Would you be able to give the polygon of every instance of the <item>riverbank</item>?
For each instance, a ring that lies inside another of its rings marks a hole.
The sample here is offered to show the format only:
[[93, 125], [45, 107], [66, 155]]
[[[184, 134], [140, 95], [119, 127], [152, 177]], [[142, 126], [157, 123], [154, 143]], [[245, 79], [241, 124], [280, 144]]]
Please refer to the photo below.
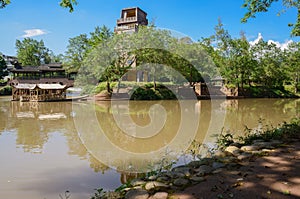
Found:
[[99, 192], [94, 199], [101, 198], [126, 198], [165, 199], [170, 198], [175, 199], [227, 198], [300, 198], [300, 123], [297, 121], [290, 124], [283, 124], [281, 127], [265, 131], [259, 134], [250, 134], [235, 141], [228, 134], [220, 137], [219, 142], [219, 150], [215, 151], [213, 156], [204, 158], [191, 162], [186, 165], [179, 166], [167, 171], [156, 173], [143, 178], [133, 180], [129, 183], [120, 187], [116, 192], [103, 193]]

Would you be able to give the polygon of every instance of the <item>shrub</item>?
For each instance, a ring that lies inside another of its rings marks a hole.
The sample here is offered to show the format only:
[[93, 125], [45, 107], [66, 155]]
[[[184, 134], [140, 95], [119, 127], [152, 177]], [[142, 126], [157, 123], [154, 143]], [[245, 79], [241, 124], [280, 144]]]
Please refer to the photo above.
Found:
[[6, 86], [0, 89], [0, 95], [11, 95], [12, 93], [12, 87], [10, 86]]
[[143, 86], [136, 88], [138, 87], [134, 87], [130, 92], [131, 100], [169, 100], [176, 99], [176, 95], [173, 92], [163, 85], [159, 84], [155, 87], [157, 88], [155, 90], [154, 87], [152, 83], [148, 83]]

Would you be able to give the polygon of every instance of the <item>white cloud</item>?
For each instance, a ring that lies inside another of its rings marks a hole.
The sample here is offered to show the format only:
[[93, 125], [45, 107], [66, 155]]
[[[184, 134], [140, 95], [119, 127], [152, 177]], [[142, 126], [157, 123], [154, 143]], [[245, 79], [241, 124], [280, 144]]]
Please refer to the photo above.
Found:
[[258, 43], [259, 41], [259, 40], [263, 39], [263, 37], [261, 33], [258, 33], [258, 37], [253, 41], [251, 41], [249, 42], [251, 46], [252, 46]]
[[[282, 50], [287, 49], [288, 45], [294, 41], [290, 40], [287, 40], [283, 43], [281, 43], [277, 41], [271, 40], [266, 41], [268, 42], [268, 44], [274, 43], [272, 44], [274, 44], [279, 48]], [[263, 37], [261, 33], [258, 33], [258, 35], [256, 39], [252, 41], [249, 42], [252, 46], [258, 43], [260, 39], [263, 39]]]
[[287, 49], [288, 45], [293, 42], [292, 40], [288, 40], [283, 43], [277, 42], [279, 41], [268, 40], [268, 44], [274, 43], [272, 44], [274, 44], [279, 48], [282, 50], [283, 50]]
[[27, 30], [24, 30], [25, 34], [21, 36], [24, 38], [32, 37], [42, 35], [48, 34], [48, 32], [44, 30], [40, 29], [31, 29]]

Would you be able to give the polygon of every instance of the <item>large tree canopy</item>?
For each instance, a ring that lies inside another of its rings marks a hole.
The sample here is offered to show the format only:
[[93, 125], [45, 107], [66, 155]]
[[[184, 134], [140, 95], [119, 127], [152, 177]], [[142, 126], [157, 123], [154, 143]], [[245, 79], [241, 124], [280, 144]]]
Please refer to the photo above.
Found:
[[[270, 7], [274, 2], [278, 2], [280, 0], [244, 0], [244, 2], [243, 7], [247, 9], [248, 10], [245, 14], [241, 21], [245, 23], [250, 18], [255, 18], [256, 14], [260, 12], [267, 12]], [[289, 8], [296, 8], [298, 12], [297, 18], [295, 23], [293, 24], [294, 23], [287, 24], [292, 27], [291, 35], [294, 36], [300, 36], [300, 1], [298, 0], [281, 0], [285, 10], [282, 11], [284, 11]]]
[[[64, 8], [68, 8], [70, 12], [73, 12], [74, 10], [74, 5], [78, 4], [77, 3], [77, 1], [75, 0], [61, 0], [60, 2], [60, 6]], [[0, 0], [0, 8], [4, 8], [5, 7], [12, 2], [10, 1], [12, 0]]]
[[7, 68], [6, 63], [3, 57], [2, 53], [0, 53], [0, 79], [1, 79], [8, 74], [6, 68]]
[[25, 38], [24, 40], [20, 41], [21, 40], [16, 40], [16, 45], [18, 61], [23, 65], [38, 66], [42, 64], [46, 64], [51, 62], [50, 50], [49, 49], [45, 47], [43, 40], [38, 41], [30, 38]]
[[72, 38], [69, 39], [69, 43], [67, 47], [67, 51], [65, 53], [64, 65], [65, 69], [69, 72], [78, 72], [79, 69], [82, 65], [83, 61], [90, 51], [95, 47], [96, 47], [111, 37], [112, 37], [113, 34], [110, 29], [105, 26], [99, 27], [98, 25], [93, 32], [90, 32], [90, 35], [85, 34], [81, 34]]

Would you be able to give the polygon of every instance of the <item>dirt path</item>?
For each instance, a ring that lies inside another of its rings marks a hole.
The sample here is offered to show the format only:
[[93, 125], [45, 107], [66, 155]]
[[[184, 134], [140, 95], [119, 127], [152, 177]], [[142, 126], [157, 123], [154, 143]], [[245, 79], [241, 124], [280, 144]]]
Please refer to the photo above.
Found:
[[191, 187], [189, 187], [182, 191], [177, 191], [170, 196], [171, 199], [220, 199], [224, 198], [251, 199], [257, 198], [284, 199], [300, 198], [300, 139], [290, 140], [290, 143], [273, 150], [267, 156], [257, 157], [249, 161], [241, 162], [239, 167], [225, 170], [221, 170], [217, 173], [207, 176], [205, 181]]

